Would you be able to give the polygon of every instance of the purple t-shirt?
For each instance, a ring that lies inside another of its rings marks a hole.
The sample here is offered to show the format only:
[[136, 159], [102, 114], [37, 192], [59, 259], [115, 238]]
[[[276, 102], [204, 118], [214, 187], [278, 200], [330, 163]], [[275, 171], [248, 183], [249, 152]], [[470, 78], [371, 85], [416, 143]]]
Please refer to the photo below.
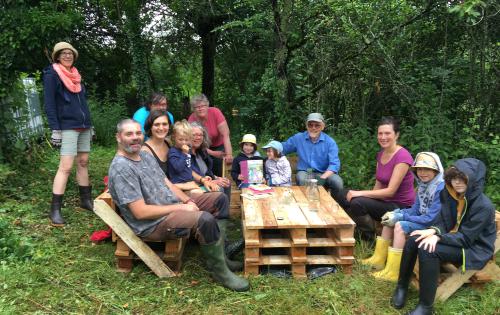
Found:
[[[380, 160], [382, 155], [382, 151], [378, 152], [376, 157], [377, 161], [376, 179], [382, 184], [382, 188], [387, 188], [395, 166], [400, 163], [407, 163], [410, 167], [413, 163], [413, 159], [410, 153], [404, 148], [400, 148], [393, 156], [390, 161], [383, 165]], [[392, 202], [409, 207], [415, 202], [415, 191], [413, 186], [414, 180], [413, 171], [408, 170], [395, 194], [390, 198], [385, 198], [383, 201]]]

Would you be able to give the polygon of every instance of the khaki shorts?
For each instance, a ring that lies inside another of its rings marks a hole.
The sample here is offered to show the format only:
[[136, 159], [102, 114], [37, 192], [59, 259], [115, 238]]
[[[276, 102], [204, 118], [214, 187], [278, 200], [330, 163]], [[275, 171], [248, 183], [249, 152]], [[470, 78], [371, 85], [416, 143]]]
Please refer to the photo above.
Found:
[[91, 129], [86, 129], [82, 131], [70, 130], [62, 130], [62, 140], [61, 144], [60, 155], [69, 156], [75, 156], [81, 152], [90, 152], [91, 134]]

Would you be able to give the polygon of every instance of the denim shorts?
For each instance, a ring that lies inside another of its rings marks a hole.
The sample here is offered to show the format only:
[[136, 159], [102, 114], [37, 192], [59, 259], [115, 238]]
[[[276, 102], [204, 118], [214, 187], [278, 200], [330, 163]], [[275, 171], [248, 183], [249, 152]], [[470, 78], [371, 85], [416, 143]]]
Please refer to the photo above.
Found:
[[399, 221], [400, 224], [405, 234], [408, 235], [412, 232], [416, 230], [419, 230], [426, 229], [429, 227], [421, 224], [408, 221]]
[[62, 140], [61, 144], [60, 155], [67, 156], [76, 156], [80, 152], [90, 152], [91, 134], [91, 129], [86, 129], [81, 131], [71, 130], [62, 130]]

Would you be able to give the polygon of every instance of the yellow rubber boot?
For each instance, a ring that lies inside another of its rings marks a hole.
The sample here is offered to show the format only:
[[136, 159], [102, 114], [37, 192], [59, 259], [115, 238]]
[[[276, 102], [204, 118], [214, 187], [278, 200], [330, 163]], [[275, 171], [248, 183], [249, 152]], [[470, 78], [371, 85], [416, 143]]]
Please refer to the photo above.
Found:
[[360, 263], [364, 265], [369, 265], [374, 267], [374, 269], [379, 270], [383, 269], [385, 265], [388, 253], [388, 249], [390, 244], [390, 241], [384, 239], [380, 236], [377, 236], [375, 248], [375, 250], [372, 256], [366, 259], [361, 260]]
[[380, 279], [395, 282], [398, 280], [399, 276], [400, 266], [402, 255], [402, 249], [397, 249], [389, 246], [388, 253], [387, 264], [383, 270], [378, 272], [373, 273], [373, 277]]

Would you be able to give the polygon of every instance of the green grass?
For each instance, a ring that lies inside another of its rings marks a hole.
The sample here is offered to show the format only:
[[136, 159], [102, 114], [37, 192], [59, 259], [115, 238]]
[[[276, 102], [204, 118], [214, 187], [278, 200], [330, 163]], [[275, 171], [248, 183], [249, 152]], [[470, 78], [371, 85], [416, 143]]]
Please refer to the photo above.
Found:
[[[0, 200], [0, 221], [9, 223], [8, 236], [14, 238], [31, 251], [30, 259], [11, 257], [0, 262], [0, 314], [191, 314], [195, 313], [222, 314], [399, 314], [388, 302], [395, 284], [373, 279], [365, 267], [355, 265], [352, 275], [333, 274], [311, 281], [302, 281], [265, 276], [250, 277], [251, 291], [243, 293], [232, 292], [214, 284], [204, 269], [202, 259], [196, 245], [191, 243], [186, 249], [182, 276], [171, 279], [158, 279], [143, 263], [137, 263], [130, 274], [122, 274], [115, 271], [114, 244], [108, 243], [93, 245], [88, 238], [93, 231], [106, 228], [105, 224], [91, 212], [75, 210], [77, 205], [76, 186], [74, 180], [69, 181], [66, 202], [63, 213], [68, 223], [65, 228], [53, 228], [49, 226], [47, 216], [52, 180], [58, 161], [57, 152], [45, 151], [42, 159], [37, 159], [8, 177], [9, 187], [2, 186], [2, 196]], [[489, 283], [479, 290], [468, 287], [462, 288], [447, 301], [436, 305], [437, 314], [498, 314], [500, 310], [497, 298], [500, 294], [498, 283]], [[114, 149], [97, 147], [92, 151], [90, 168], [96, 195], [103, 187], [102, 181], [114, 153]], [[370, 250], [365, 242], [356, 246], [356, 257], [367, 256]], [[412, 289], [406, 312], [417, 303], [417, 292]]]

